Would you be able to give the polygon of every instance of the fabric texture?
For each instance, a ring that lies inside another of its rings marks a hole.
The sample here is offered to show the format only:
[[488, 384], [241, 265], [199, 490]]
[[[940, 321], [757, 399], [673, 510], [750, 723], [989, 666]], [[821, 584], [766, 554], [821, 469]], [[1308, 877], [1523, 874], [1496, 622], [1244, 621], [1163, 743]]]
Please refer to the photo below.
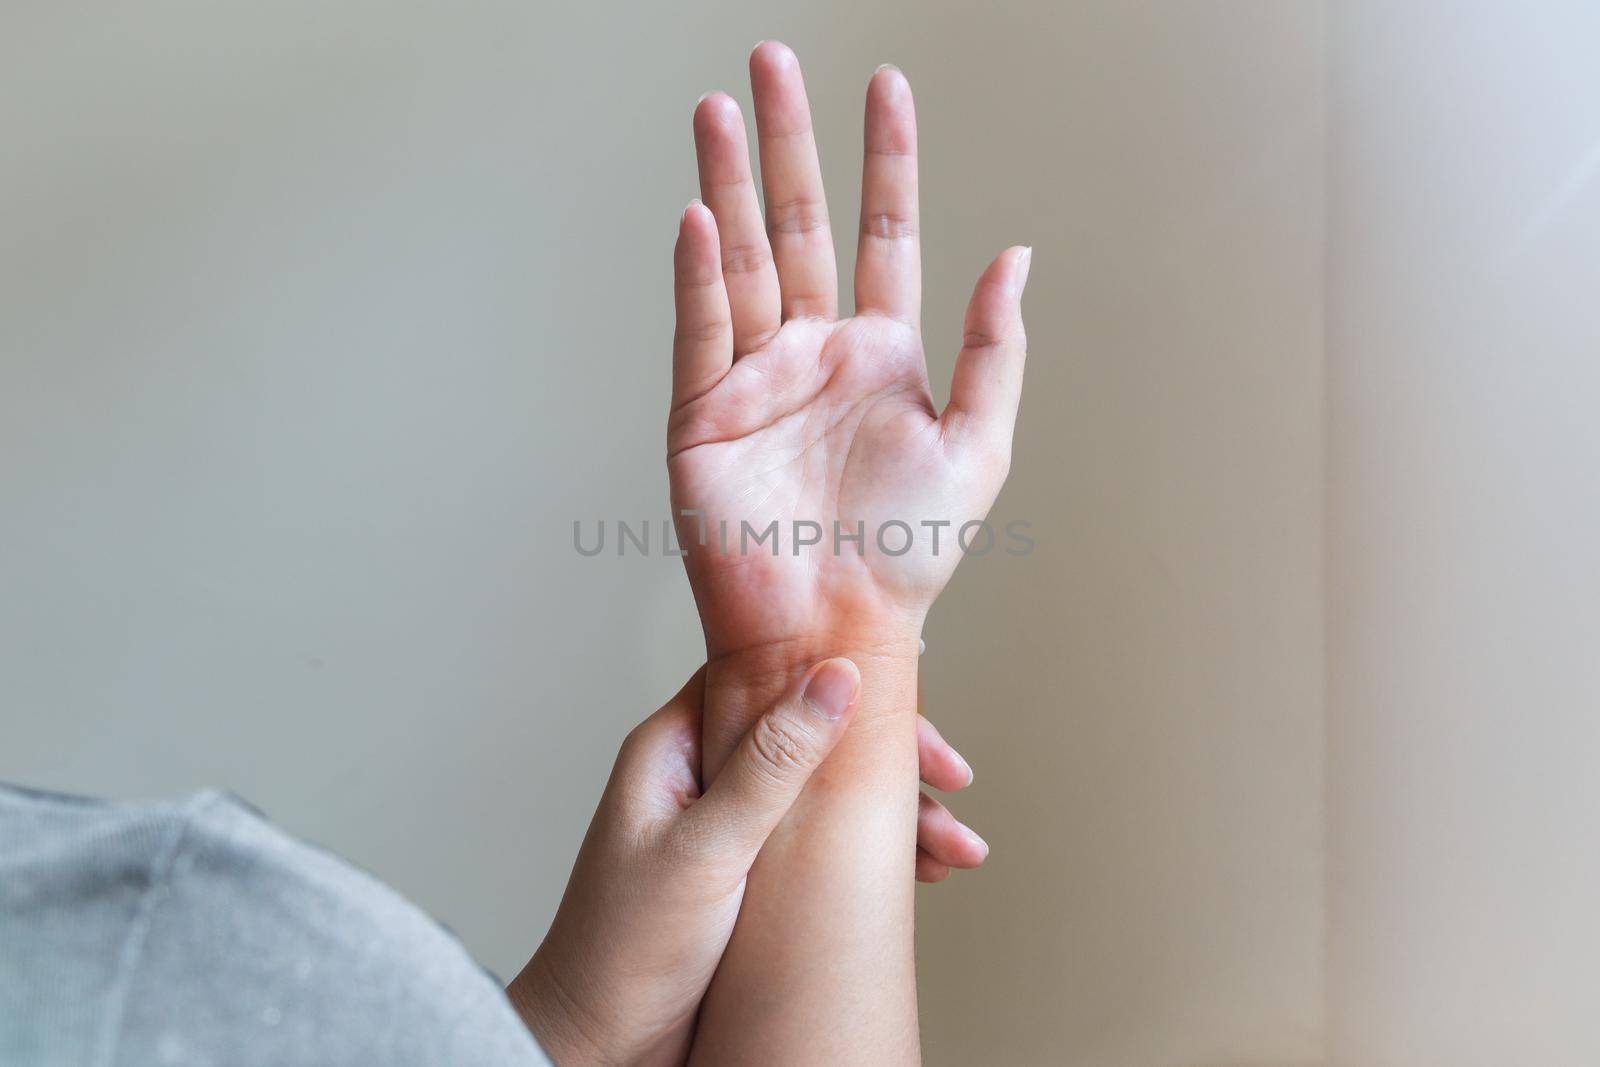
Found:
[[206, 792], [172, 803], [133, 804], [87, 800], [0, 786], [0, 1062], [10, 1067], [146, 1065], [359, 1065], [548, 1064], [502, 992], [452, 935], [375, 879], [329, 854], [294, 840], [225, 793]]

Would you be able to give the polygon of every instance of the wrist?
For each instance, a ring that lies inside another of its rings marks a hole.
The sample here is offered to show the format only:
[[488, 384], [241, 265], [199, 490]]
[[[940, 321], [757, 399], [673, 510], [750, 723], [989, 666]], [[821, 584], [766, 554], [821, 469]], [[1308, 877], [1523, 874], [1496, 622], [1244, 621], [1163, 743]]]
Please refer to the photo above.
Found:
[[879, 627], [856, 632], [834, 631], [811, 633], [734, 648], [707, 646], [707, 673], [725, 681], [734, 680], [743, 683], [759, 683], [766, 680], [790, 682], [818, 663], [833, 657], [849, 657], [862, 672], [916, 664], [921, 648], [920, 627], [903, 626], [893, 629]]
[[859, 654], [866, 660], [916, 658], [927, 612], [926, 606], [901, 604], [899, 599], [875, 592], [854, 589], [825, 597], [817, 594], [801, 607], [775, 611], [760, 619], [740, 618], [738, 613], [702, 612], [708, 663], [751, 673], [767, 670], [783, 671], [798, 666], [804, 669], [829, 656]]
[[552, 960], [544, 944], [506, 989], [507, 997], [517, 1013], [553, 1064], [606, 1062], [605, 1045], [598, 1037], [604, 1032], [604, 1025], [595, 1012], [584, 1008], [584, 1000], [560, 974], [560, 965]]
[[[747, 700], [760, 704], [762, 711], [820, 662], [837, 656], [852, 660], [864, 679], [857, 714], [891, 713], [905, 707], [894, 688], [897, 680], [915, 679], [921, 644], [919, 622], [914, 625], [874, 625], [857, 630], [832, 630], [808, 633], [719, 652], [708, 646], [706, 682], [706, 712], [715, 714]], [[914, 691], [909, 709], [915, 711]]]
[[789, 580], [729, 582], [730, 575], [715, 573], [701, 575], [699, 581], [691, 570], [709, 662], [727, 658], [756, 663], [779, 662], [787, 656], [798, 662], [820, 652], [824, 659], [830, 650], [852, 649], [873, 653], [916, 648], [932, 599], [886, 588], [869, 579], [832, 577], [795, 588]]
[[851, 631], [835, 630], [811, 633], [708, 655], [705, 682], [702, 765], [705, 781], [710, 781], [753, 723], [819, 662], [834, 657], [849, 658], [863, 677], [853, 725], [841, 748], [856, 749], [876, 743], [871, 739], [914, 733], [921, 621], [897, 620], [891, 625], [883, 621]]

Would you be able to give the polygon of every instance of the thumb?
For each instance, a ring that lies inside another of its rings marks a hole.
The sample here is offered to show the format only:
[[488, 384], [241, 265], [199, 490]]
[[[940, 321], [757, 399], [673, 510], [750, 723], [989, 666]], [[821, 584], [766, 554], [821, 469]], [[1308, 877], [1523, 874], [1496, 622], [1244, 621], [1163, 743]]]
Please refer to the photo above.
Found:
[[1027, 344], [1020, 303], [1031, 265], [1032, 247], [1015, 246], [1000, 255], [980, 277], [966, 311], [964, 344], [956, 364], [948, 406], [941, 417], [946, 428], [960, 437], [976, 437], [1008, 449], [1021, 395]]
[[751, 864], [770, 834], [793, 804], [814, 771], [822, 764], [846, 730], [855, 706], [860, 684], [859, 670], [849, 659], [833, 658], [819, 665], [778, 704], [763, 714], [686, 817], [695, 824], [694, 837], [726, 852], [722, 858]]

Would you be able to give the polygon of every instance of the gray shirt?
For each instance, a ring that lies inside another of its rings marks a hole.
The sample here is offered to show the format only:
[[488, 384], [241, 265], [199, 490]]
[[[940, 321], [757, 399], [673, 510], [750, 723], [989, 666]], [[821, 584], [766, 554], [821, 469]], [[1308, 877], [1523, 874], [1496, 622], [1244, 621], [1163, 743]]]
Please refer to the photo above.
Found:
[[0, 787], [0, 1062], [7, 1067], [145, 1065], [540, 1065], [548, 1063], [490, 975], [478, 968], [453, 936], [373, 878], [322, 851], [295, 841], [234, 799], [211, 791], [172, 803], [110, 803]]

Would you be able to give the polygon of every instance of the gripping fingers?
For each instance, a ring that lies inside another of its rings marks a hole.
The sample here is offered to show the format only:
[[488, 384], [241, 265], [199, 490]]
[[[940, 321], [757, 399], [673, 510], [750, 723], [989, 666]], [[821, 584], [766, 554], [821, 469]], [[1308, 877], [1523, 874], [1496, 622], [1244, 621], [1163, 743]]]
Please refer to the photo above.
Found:
[[917, 733], [920, 777], [922, 781], [931, 787], [947, 792], [957, 791], [970, 785], [973, 779], [973, 772], [970, 766], [926, 718], [918, 714]]
[[953, 868], [972, 869], [981, 865], [987, 857], [989, 850], [987, 843], [973, 831], [957, 820], [942, 804], [925, 794], [920, 794], [917, 818], [918, 848], [940, 863]]
[[936, 860], [924, 850], [918, 847], [915, 859], [915, 877], [918, 882], [930, 884], [941, 882], [950, 876], [951, 870], [949, 866]]

